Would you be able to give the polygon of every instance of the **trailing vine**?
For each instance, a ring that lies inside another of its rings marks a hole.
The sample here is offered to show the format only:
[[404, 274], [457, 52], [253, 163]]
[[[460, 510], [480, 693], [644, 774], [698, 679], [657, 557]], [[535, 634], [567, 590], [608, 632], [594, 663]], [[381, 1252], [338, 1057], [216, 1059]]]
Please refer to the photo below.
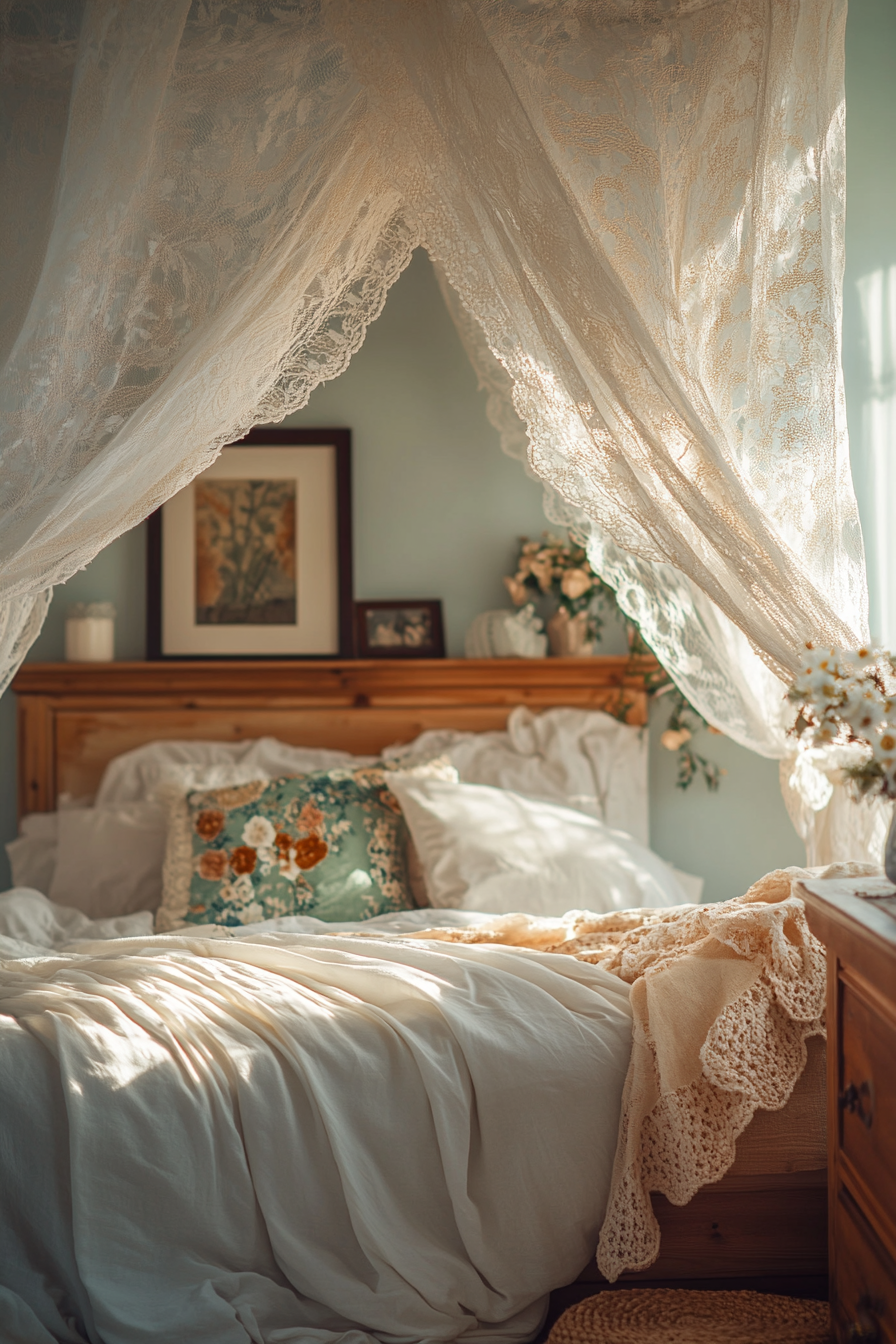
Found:
[[[668, 694], [672, 705], [669, 721], [660, 738], [663, 748], [677, 752], [677, 787], [686, 791], [697, 778], [702, 778], [708, 790], [716, 792], [726, 771], [694, 749], [693, 740], [704, 729], [716, 732], [676, 686], [660, 663], [645, 671], [637, 662], [645, 656], [655, 660], [655, 655], [643, 638], [639, 626], [618, 608], [615, 591], [592, 569], [584, 543], [572, 537], [566, 541], [546, 532], [539, 543], [521, 537], [515, 574], [503, 578], [511, 599], [517, 607], [532, 602], [533, 597], [552, 596], [569, 617], [586, 619], [588, 639], [600, 642], [607, 612], [615, 612], [627, 631], [630, 665], [643, 676], [645, 688], [651, 699]], [[624, 720], [628, 706], [621, 700], [615, 717]]]
[[[666, 726], [659, 739], [665, 749], [677, 752], [677, 768], [676, 787], [684, 791], [688, 789], [695, 779], [701, 777], [709, 791], [716, 792], [726, 771], [716, 763], [696, 751], [692, 742], [697, 734], [705, 729], [712, 733], [718, 733], [693, 706], [675, 684], [660, 663], [644, 675], [645, 688], [652, 700], [667, 695], [673, 707]], [[655, 656], [642, 637], [639, 626], [621, 612], [617, 605], [616, 609], [627, 630], [630, 662], [642, 655]], [[616, 595], [610, 590], [614, 604]]]

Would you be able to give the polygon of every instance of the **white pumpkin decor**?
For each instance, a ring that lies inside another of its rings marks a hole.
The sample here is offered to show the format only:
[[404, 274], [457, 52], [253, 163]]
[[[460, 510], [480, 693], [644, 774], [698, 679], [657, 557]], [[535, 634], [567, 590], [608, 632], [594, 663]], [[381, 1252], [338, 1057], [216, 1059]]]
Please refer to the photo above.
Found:
[[536, 615], [534, 605], [530, 603], [517, 612], [502, 610], [484, 612], [475, 618], [468, 630], [465, 642], [465, 655], [470, 658], [542, 658], [546, 656], [548, 640], [543, 630], [543, 621]]

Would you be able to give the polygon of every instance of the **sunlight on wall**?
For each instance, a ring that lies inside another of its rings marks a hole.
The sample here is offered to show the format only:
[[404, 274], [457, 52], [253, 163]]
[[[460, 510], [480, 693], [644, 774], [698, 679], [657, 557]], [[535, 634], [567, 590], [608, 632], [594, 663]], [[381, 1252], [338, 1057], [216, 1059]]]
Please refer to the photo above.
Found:
[[896, 263], [863, 276], [856, 282], [862, 319], [865, 374], [858, 433], [851, 439], [851, 453], [856, 473], [857, 487], [864, 496], [863, 523], [868, 571], [871, 636], [891, 649], [896, 648], [896, 576], [892, 553], [893, 523], [896, 516]]
[[893, 526], [896, 519], [896, 282], [896, 5], [893, 0], [850, 0], [846, 31], [846, 173], [847, 193], [845, 270], [843, 292], [843, 366], [853, 475], [867, 549], [871, 635], [896, 649], [896, 575], [893, 571]]

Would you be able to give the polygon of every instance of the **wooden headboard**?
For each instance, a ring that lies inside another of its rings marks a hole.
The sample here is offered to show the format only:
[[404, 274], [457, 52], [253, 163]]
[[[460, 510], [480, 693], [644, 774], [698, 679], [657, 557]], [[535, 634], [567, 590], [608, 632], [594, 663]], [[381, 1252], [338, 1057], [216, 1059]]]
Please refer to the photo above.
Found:
[[177, 739], [238, 740], [272, 735], [290, 744], [343, 749], [358, 754], [375, 754], [394, 742], [409, 741], [427, 728], [482, 731], [504, 728], [510, 709], [523, 704], [535, 710], [563, 706], [606, 710], [637, 726], [647, 722], [646, 676], [657, 667], [652, 658], [594, 657], [577, 659], [516, 660], [168, 661], [96, 664], [24, 664], [12, 684], [18, 698], [18, 797], [20, 814], [54, 809], [60, 792], [79, 797], [95, 793], [107, 763], [116, 755], [154, 740]]

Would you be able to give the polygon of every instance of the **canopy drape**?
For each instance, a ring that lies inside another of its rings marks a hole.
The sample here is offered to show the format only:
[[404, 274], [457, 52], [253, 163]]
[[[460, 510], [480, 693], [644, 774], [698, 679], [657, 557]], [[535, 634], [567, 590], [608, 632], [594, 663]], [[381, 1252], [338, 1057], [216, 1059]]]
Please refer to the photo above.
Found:
[[[653, 563], [623, 552], [594, 520], [562, 498], [550, 484], [545, 483], [543, 503], [548, 520], [571, 530], [587, 544], [592, 565], [614, 587], [620, 607], [635, 621], [689, 700], [715, 725], [725, 724], [725, 734], [759, 754], [778, 759], [796, 750], [787, 735], [788, 715], [783, 685], [754, 652], [744, 634], [685, 576], [670, 566]], [[513, 406], [513, 381], [488, 347], [482, 329], [464, 307], [439, 267], [435, 268], [440, 290], [487, 399], [487, 417], [498, 431], [503, 452], [525, 464], [530, 475], [537, 476], [528, 461], [529, 439], [524, 425]]]
[[[351, 53], [360, 69], [390, 65], [396, 169], [428, 246], [510, 377], [513, 401], [529, 429], [528, 461], [572, 516], [590, 520], [595, 561], [690, 699], [736, 739], [771, 756], [781, 754], [780, 689], [750, 664], [750, 645], [785, 678], [806, 637], [847, 644], [867, 637], [861, 536], [850, 476], [839, 355], [843, 174], [842, 5], [776, 4], [731, 4], [528, 6], [441, 7], [437, 21], [388, 25], [373, 51]], [[746, 667], [741, 688], [729, 669]], [[722, 612], [748, 637], [729, 630]]]
[[782, 688], [807, 637], [848, 646], [868, 637], [862, 542], [848, 462], [839, 344], [843, 227], [843, 0], [486, 0], [268, 1], [92, 0], [7, 9], [1, 182], [12, 211], [4, 227], [0, 462], [0, 685], [9, 678], [39, 627], [48, 592], [202, 470], [233, 436], [303, 405], [316, 383], [341, 373], [417, 242], [428, 247], [526, 428], [528, 467], [550, 488], [554, 516], [589, 531], [594, 560], [687, 696], [717, 726], [766, 756], [783, 752]]
[[[714, 725], [724, 724], [727, 735], [761, 755], [779, 759], [781, 792], [795, 829], [805, 844], [809, 866], [824, 866], [849, 856], [879, 864], [893, 809], [888, 801], [879, 798], [857, 805], [839, 775], [851, 752], [840, 749], [802, 751], [787, 730], [793, 711], [785, 697], [785, 687], [755, 654], [745, 636], [680, 572], [626, 555], [586, 515], [567, 504], [549, 485], [544, 486], [544, 506], [547, 517], [587, 540], [593, 566], [614, 584], [620, 605], [647, 633], [680, 687]], [[499, 433], [503, 452], [526, 463], [529, 443], [524, 424], [514, 410], [512, 381], [488, 348], [481, 330], [437, 267], [441, 292], [487, 399], [487, 416]]]
[[3, 55], [0, 187], [8, 214], [0, 263], [0, 347], [4, 360], [0, 381], [0, 689], [7, 683], [40, 627], [49, 587], [69, 578], [115, 537], [139, 522], [207, 466], [224, 444], [260, 421], [276, 420], [305, 402], [315, 385], [343, 371], [417, 242], [402, 216], [401, 197], [382, 167], [365, 94], [314, 3], [190, 3], [186, 0], [68, 0], [63, 4], [6, 5]]

